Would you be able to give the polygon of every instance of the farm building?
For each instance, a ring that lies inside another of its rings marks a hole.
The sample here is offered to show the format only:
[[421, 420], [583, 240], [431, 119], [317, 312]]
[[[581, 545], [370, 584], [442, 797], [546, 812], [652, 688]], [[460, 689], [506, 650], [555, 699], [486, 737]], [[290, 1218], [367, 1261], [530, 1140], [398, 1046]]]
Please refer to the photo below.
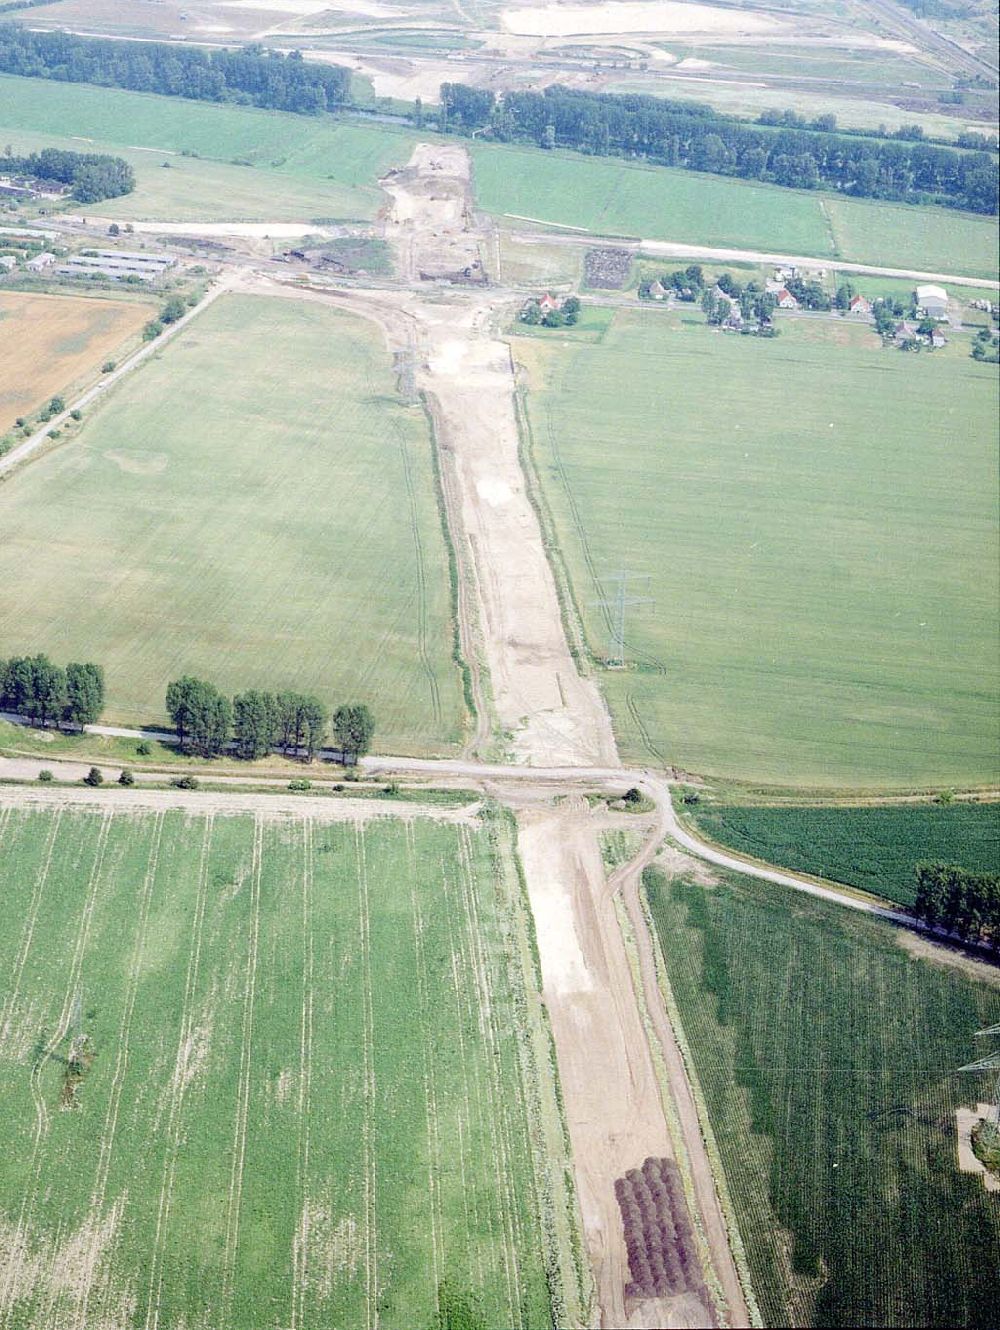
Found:
[[56, 270], [60, 276], [77, 277], [99, 275], [117, 279], [133, 278], [143, 281], [151, 281], [160, 276], [177, 261], [172, 256], [144, 254], [110, 250], [99, 250], [86, 254], [74, 255]]
[[918, 285], [915, 292], [915, 300], [919, 311], [927, 317], [942, 319], [947, 318], [948, 302], [948, 295], [944, 288], [934, 284]]
[[649, 286], [649, 297], [654, 300], [661, 301], [666, 298], [667, 292], [659, 279], [655, 279]]
[[782, 287], [775, 295], [777, 307], [782, 309], [789, 310], [797, 309], [800, 306], [798, 300], [790, 293], [786, 287]]
[[849, 314], [861, 316], [867, 316], [871, 314], [872, 308], [871, 302], [861, 295], [856, 295], [851, 298], [848, 306]]
[[547, 292], [537, 301], [540, 311], [544, 314], [551, 312], [556, 311], [560, 308], [560, 304], [556, 297]]
[[942, 333], [936, 331], [930, 334], [930, 343], [932, 347], [936, 349], [947, 345], [947, 340]]
[[47, 251], [43, 251], [29, 260], [25, 265], [26, 269], [33, 271], [40, 271], [52, 265], [56, 260], [56, 256], [52, 253]]

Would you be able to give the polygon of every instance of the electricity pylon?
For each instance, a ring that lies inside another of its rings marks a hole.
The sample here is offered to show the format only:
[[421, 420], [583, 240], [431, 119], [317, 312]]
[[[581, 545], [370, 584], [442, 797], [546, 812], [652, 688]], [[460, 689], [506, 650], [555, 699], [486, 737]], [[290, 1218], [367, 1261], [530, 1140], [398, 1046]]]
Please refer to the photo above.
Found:
[[[996, 1072], [993, 1090], [993, 1102], [986, 1123], [1000, 1136], [1000, 1052], [995, 1052], [972, 1063], [958, 1068], [959, 1072], [969, 1073]], [[976, 1032], [976, 1037], [995, 1037], [1000, 1035], [1000, 1023]]]
[[609, 668], [624, 668], [626, 644], [626, 612], [629, 608], [652, 603], [652, 597], [629, 595], [629, 584], [642, 584], [648, 586], [650, 579], [649, 575], [638, 574], [625, 570], [617, 570], [609, 575], [608, 580], [613, 586], [613, 593], [596, 601], [595, 605], [603, 609], [610, 622], [612, 636], [611, 649], [607, 663]]

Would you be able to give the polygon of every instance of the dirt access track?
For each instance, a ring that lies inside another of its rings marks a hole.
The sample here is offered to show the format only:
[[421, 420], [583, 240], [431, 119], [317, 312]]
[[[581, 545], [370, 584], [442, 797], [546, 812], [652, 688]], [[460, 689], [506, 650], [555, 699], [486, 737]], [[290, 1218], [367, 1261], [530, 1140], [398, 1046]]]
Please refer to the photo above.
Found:
[[[472, 210], [468, 153], [458, 145], [420, 145], [405, 168], [383, 181], [392, 201], [384, 229], [397, 251], [402, 281], [374, 289], [324, 287], [258, 277], [245, 279], [245, 288], [283, 297], [331, 302], [377, 322], [429, 407], [438, 451], [446, 513], [458, 563], [460, 632], [482, 721], [471, 745], [481, 758], [486, 745], [497, 746], [520, 779], [495, 792], [515, 811], [527, 886], [536, 924], [546, 1003], [551, 1019], [599, 1322], [609, 1326], [701, 1326], [716, 1319], [734, 1326], [748, 1324], [748, 1314], [690, 1088], [656, 982], [651, 940], [636, 930], [639, 875], [662, 839], [659, 824], [634, 864], [608, 882], [599, 841], [608, 815], [591, 809], [572, 776], [612, 775], [621, 769], [608, 712], [595, 683], [580, 675], [565, 638], [556, 588], [520, 463], [514, 373], [509, 348], [495, 331], [510, 317], [512, 293], [440, 281], [438, 274], [462, 272], [476, 257], [487, 271], [496, 235]], [[676, 1159], [690, 1186], [699, 1253], [709, 1287], [721, 1291], [720, 1305], [712, 1310], [692, 1293], [640, 1300], [626, 1294], [630, 1273], [614, 1182], [650, 1157]], [[619, 897], [631, 921], [631, 956], [619, 919]], [[568, 773], [562, 786], [544, 780], [555, 767]], [[641, 1005], [633, 970], [642, 974]]]

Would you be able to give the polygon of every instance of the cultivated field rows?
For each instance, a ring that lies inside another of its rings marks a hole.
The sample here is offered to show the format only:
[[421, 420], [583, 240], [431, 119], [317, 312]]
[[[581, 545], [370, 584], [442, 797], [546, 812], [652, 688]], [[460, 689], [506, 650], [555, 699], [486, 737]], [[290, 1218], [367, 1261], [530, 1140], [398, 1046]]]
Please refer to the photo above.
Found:
[[[0, 1016], [3, 1114], [11, 1129], [3, 1163], [0, 1325], [231, 1326], [406, 1325], [430, 1323], [442, 1284], [457, 1284], [480, 1297], [492, 1324], [548, 1325], [550, 1298], [564, 1296], [552, 1213], [564, 1191], [558, 1161], [541, 1156], [542, 1113], [554, 1111], [549, 1069], [537, 1060], [514, 918], [520, 906], [508, 877], [502, 831], [409, 824], [315, 824], [310, 820], [5, 810], [0, 829], [10, 925], [0, 933], [0, 964], [12, 977]], [[66, 1106], [67, 1056], [79, 1026], [94, 1057]]]
[[706, 885], [683, 872], [670, 881], [662, 873], [647, 877], [646, 888], [677, 1014], [683, 1026], [688, 1058], [698, 1078], [766, 1324], [976, 1325], [989, 1323], [995, 1285], [995, 1255], [1000, 1237], [995, 1203], [976, 1177], [961, 1176], [956, 1169], [955, 1107], [976, 1100], [976, 1082], [953, 1074], [973, 1049], [972, 1032], [1000, 1017], [1000, 990], [988, 966], [975, 977], [909, 957], [886, 926], [733, 874]]

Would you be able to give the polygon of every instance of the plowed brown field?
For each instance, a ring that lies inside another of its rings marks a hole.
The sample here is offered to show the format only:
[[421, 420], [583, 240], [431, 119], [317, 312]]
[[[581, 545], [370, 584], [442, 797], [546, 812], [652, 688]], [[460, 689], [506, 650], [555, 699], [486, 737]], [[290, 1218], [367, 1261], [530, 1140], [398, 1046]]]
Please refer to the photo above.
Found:
[[54, 394], [64, 394], [98, 372], [102, 363], [150, 318], [151, 307], [145, 303], [83, 297], [7, 292], [0, 292], [0, 432], [10, 428], [18, 417], [28, 415]]

